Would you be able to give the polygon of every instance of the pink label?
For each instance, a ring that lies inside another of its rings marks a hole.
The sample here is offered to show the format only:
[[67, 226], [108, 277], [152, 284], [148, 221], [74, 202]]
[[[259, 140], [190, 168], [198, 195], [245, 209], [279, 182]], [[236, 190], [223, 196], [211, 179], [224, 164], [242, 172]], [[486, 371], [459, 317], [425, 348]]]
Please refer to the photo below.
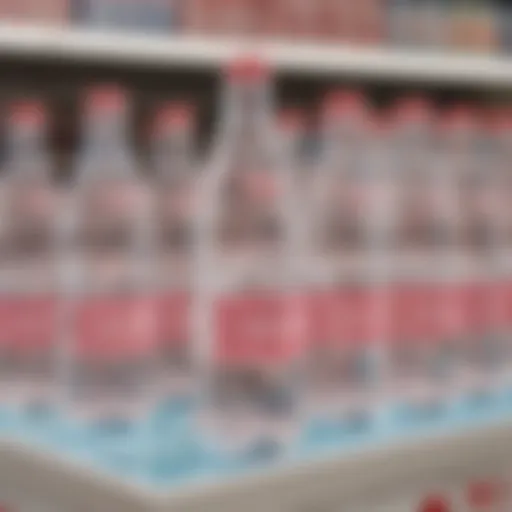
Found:
[[439, 285], [440, 289], [439, 297], [437, 302], [437, 306], [439, 313], [439, 324], [440, 334], [446, 338], [461, 338], [467, 331], [467, 321], [466, 314], [464, 310], [464, 300], [465, 288], [458, 283], [451, 283], [449, 284], [443, 284]]
[[303, 351], [304, 341], [304, 332], [303, 325], [304, 313], [302, 299], [297, 296], [273, 293], [260, 293], [255, 292], [225, 297], [216, 303], [215, 314], [216, 344], [215, 343], [216, 358], [222, 361], [234, 364], [266, 364], [285, 363], [294, 359]]
[[502, 292], [504, 297], [504, 306], [505, 324], [510, 326], [512, 323], [512, 282], [506, 282], [502, 284], [503, 288]]
[[55, 344], [58, 335], [57, 322], [57, 301], [55, 297], [47, 296], [39, 297], [0, 297], [0, 345], [21, 352], [31, 352], [49, 348]]
[[395, 287], [392, 292], [390, 308], [392, 339], [397, 342], [406, 342], [420, 339], [433, 341], [441, 339], [441, 323], [439, 303], [442, 291], [440, 286], [425, 284], [403, 284]]
[[493, 285], [485, 282], [476, 282], [463, 285], [464, 315], [466, 329], [471, 333], [475, 333], [483, 331], [492, 327], [495, 320], [493, 313]]
[[159, 327], [159, 338], [164, 346], [172, 346], [186, 344], [190, 338], [190, 295], [186, 292], [177, 292], [173, 293], [167, 293], [160, 297], [159, 304], [159, 315], [158, 319]]
[[148, 357], [157, 347], [157, 313], [155, 301], [152, 297], [140, 296], [136, 297], [113, 297], [85, 298], [77, 306], [75, 321], [78, 357], [106, 359], [114, 359], [126, 357]]
[[311, 342], [332, 345], [366, 342], [385, 335], [384, 330], [385, 326], [381, 322], [382, 318], [378, 310], [379, 303], [385, 307], [384, 303], [379, 301], [384, 298], [379, 296], [379, 290], [370, 288], [347, 287], [316, 292], [310, 294], [308, 298], [309, 338]]

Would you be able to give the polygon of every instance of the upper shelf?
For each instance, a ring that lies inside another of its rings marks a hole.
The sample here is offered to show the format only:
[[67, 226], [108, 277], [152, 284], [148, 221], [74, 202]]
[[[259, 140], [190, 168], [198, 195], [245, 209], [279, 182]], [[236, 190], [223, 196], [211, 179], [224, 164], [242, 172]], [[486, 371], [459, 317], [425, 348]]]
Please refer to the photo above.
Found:
[[231, 38], [224, 38], [177, 35], [167, 36], [106, 33], [89, 29], [16, 26], [0, 24], [0, 55], [13, 57], [52, 58], [70, 62], [80, 62], [128, 65], [138, 67], [166, 68], [175, 66], [199, 70], [214, 70], [233, 57], [245, 51], [262, 54], [280, 72], [309, 76], [347, 76], [374, 80], [423, 82], [444, 85], [454, 85], [474, 87], [504, 87], [512, 85], [512, 59], [504, 56], [478, 55], [461, 55], [423, 51], [360, 48], [338, 45], [288, 42], [280, 41], [243, 41]]

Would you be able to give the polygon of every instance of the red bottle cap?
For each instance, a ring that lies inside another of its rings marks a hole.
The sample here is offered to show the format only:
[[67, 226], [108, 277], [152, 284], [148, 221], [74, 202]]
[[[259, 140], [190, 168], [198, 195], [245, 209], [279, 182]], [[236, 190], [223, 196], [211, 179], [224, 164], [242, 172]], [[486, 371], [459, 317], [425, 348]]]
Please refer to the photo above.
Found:
[[365, 97], [360, 91], [354, 90], [336, 90], [331, 92], [325, 97], [323, 105], [323, 112], [325, 117], [342, 118], [346, 118], [363, 117], [367, 111], [367, 103]]
[[427, 98], [422, 96], [410, 96], [401, 99], [394, 105], [393, 112], [393, 116], [398, 123], [419, 123], [428, 122], [432, 120], [434, 108]]
[[479, 117], [475, 109], [468, 105], [462, 104], [454, 106], [445, 111], [440, 120], [440, 126], [442, 130], [450, 132], [455, 131], [473, 131], [478, 127]]
[[85, 96], [85, 109], [88, 111], [118, 111], [124, 109], [127, 103], [127, 92], [122, 87], [115, 84], [103, 84], [88, 89]]
[[195, 109], [191, 104], [184, 102], [171, 102], [162, 107], [156, 116], [154, 128], [156, 135], [160, 135], [169, 131], [182, 130], [189, 130], [193, 125], [195, 114]]
[[494, 133], [499, 134], [508, 132], [512, 132], [512, 108], [508, 106], [501, 106], [490, 109], [490, 110], [487, 114], [487, 125], [489, 130]]
[[35, 100], [24, 100], [22, 101], [18, 101], [11, 103], [8, 107], [8, 117], [10, 122], [19, 125], [23, 125], [38, 126], [44, 124], [46, 119], [46, 110], [44, 105], [42, 102]]
[[430, 496], [425, 499], [420, 505], [418, 512], [451, 512], [451, 505], [449, 501], [445, 498], [441, 496]]
[[229, 81], [237, 83], [255, 83], [264, 81], [270, 76], [270, 67], [261, 59], [257, 57], [246, 56], [236, 59], [228, 65], [226, 73]]

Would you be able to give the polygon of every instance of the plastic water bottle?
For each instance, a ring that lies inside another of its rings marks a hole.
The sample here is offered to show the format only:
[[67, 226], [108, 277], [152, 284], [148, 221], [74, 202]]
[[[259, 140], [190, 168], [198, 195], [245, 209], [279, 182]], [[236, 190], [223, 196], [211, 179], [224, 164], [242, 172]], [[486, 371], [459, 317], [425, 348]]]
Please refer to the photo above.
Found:
[[277, 122], [279, 133], [279, 142], [281, 146], [281, 153], [283, 160], [283, 165], [288, 166], [297, 181], [302, 182], [305, 172], [304, 146], [306, 131], [305, 117], [301, 110], [294, 108], [285, 108], [279, 112]]
[[83, 142], [67, 210], [69, 239], [66, 251], [64, 292], [69, 310], [68, 332], [69, 340], [66, 377], [69, 390], [68, 396], [71, 415], [87, 425], [106, 431], [124, 434], [140, 423], [154, 409], [157, 398], [157, 330], [152, 271], [152, 225], [151, 198], [149, 187], [137, 174], [135, 158], [128, 145], [127, 136], [129, 105], [126, 93], [117, 86], [106, 85], [93, 88], [85, 95], [83, 109]]
[[399, 175], [397, 242], [397, 260], [401, 275], [393, 292], [393, 348], [390, 359], [398, 399], [410, 413], [425, 414], [439, 411], [447, 391], [450, 366], [447, 339], [441, 332], [443, 311], [438, 307], [442, 302], [446, 272], [450, 272], [443, 250], [449, 219], [450, 198], [445, 197], [449, 191], [444, 174], [445, 170], [439, 166], [434, 141], [434, 121], [433, 108], [424, 97], [408, 97], [401, 100], [395, 105], [393, 115], [393, 146]]
[[373, 221], [387, 219], [387, 212], [383, 200], [389, 191], [383, 158], [377, 163], [378, 146], [375, 142], [369, 111], [361, 94], [343, 91], [328, 97], [325, 107], [323, 122], [323, 150], [320, 162], [312, 180], [310, 204], [307, 252], [309, 273], [307, 278], [310, 328], [307, 373], [307, 400], [309, 417], [326, 425], [350, 429], [368, 427], [375, 411], [375, 385], [379, 379], [376, 363], [380, 359], [382, 336], [382, 277], [380, 265], [384, 262], [379, 237], [384, 238], [385, 222], [378, 226]]
[[485, 370], [488, 344], [486, 340], [492, 329], [492, 319], [489, 296], [492, 270], [489, 257], [491, 225], [486, 217], [488, 188], [485, 184], [481, 159], [479, 155], [480, 143], [480, 129], [476, 112], [461, 104], [445, 113], [443, 122], [444, 132], [443, 136], [450, 162], [449, 167], [452, 173], [457, 192], [458, 213], [459, 219], [457, 233], [456, 267], [459, 280], [458, 304], [462, 315], [459, 343], [456, 349], [456, 378], [458, 391], [467, 398], [476, 399], [485, 398], [488, 394], [489, 375]]
[[495, 285], [495, 295], [497, 303], [496, 319], [498, 326], [501, 365], [496, 379], [506, 394], [510, 394], [512, 387], [512, 370], [510, 364], [512, 353], [512, 345], [510, 341], [510, 335], [512, 319], [512, 289], [511, 282], [512, 262], [511, 239], [512, 229], [510, 219], [510, 192], [512, 188], [512, 182], [509, 169], [512, 127], [512, 113], [506, 108], [502, 107], [496, 112], [491, 115], [491, 129], [495, 144], [496, 156], [494, 164], [497, 168], [492, 172], [499, 187], [494, 192], [495, 215], [495, 226], [494, 257], [497, 270], [497, 279]]
[[194, 201], [199, 177], [197, 159], [195, 153], [195, 123], [192, 106], [180, 103], [172, 103], [163, 107], [157, 115], [152, 143], [153, 162], [156, 173], [154, 182], [155, 210], [157, 230], [157, 266], [159, 294], [159, 341], [160, 361], [162, 373], [159, 386], [161, 392], [171, 407], [182, 406], [191, 399], [194, 384], [192, 366], [190, 309], [192, 273], [193, 237], [195, 208]]
[[56, 406], [59, 392], [56, 363], [59, 349], [58, 343], [57, 320], [58, 316], [57, 237], [58, 190], [52, 179], [52, 169], [46, 148], [46, 108], [38, 101], [22, 101], [8, 105], [7, 152], [0, 189], [1, 199], [0, 243], [1, 247], [0, 278], [0, 402], [24, 413], [46, 413]]
[[[508, 285], [510, 270], [509, 256], [506, 248], [509, 180], [507, 146], [509, 142], [510, 121], [506, 112], [497, 116], [485, 115], [485, 125], [482, 121], [480, 145], [477, 149], [477, 169], [475, 178], [477, 190], [477, 207], [487, 232], [486, 243], [482, 249], [482, 264], [488, 268], [487, 285], [485, 289], [489, 319], [485, 342], [486, 346], [484, 364], [492, 393], [501, 392], [510, 388], [510, 376], [508, 360], [510, 354], [508, 321], [510, 293]], [[480, 116], [484, 118], [483, 111]]]
[[299, 380], [302, 353], [301, 302], [298, 294], [292, 223], [293, 209], [293, 188], [290, 173], [278, 168], [279, 150], [273, 113], [270, 75], [264, 64], [257, 60], [241, 58], [231, 65], [226, 74], [221, 108], [222, 112], [212, 159], [201, 182], [199, 201], [199, 214], [196, 244], [195, 351], [202, 378], [202, 402], [198, 420], [204, 439], [210, 450], [229, 460], [280, 455], [293, 445], [299, 428]]

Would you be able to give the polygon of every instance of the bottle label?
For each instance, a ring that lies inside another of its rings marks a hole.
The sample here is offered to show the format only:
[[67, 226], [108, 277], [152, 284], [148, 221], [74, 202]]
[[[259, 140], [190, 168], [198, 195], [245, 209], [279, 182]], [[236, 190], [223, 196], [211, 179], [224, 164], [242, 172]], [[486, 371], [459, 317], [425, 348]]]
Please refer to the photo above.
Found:
[[120, 358], [134, 358], [151, 356], [157, 347], [157, 317], [154, 297], [149, 296], [118, 296], [114, 297], [92, 297], [81, 300], [77, 305], [75, 318], [76, 348], [78, 357], [105, 360], [116, 360]]
[[310, 294], [308, 303], [309, 321], [309, 338], [316, 343], [333, 347], [356, 343], [369, 342], [384, 335], [384, 326], [381, 322], [382, 317], [380, 307], [385, 307], [385, 298], [380, 295], [382, 291], [374, 287], [342, 287], [324, 290]]
[[223, 297], [217, 302], [215, 310], [215, 323], [216, 335], [215, 356], [218, 360], [231, 364], [276, 364], [285, 363], [295, 359], [301, 354], [304, 345], [303, 341], [304, 331], [303, 327], [304, 317], [303, 301], [301, 297], [290, 294], [284, 294], [273, 292], [251, 292]]
[[397, 342], [407, 343], [411, 340], [428, 340], [433, 341], [442, 339], [441, 332], [442, 327], [439, 307], [438, 307], [442, 292], [442, 287], [425, 283], [420, 284], [401, 284], [394, 287], [391, 298], [391, 317], [392, 339]]
[[510, 326], [512, 321], [512, 282], [505, 282], [503, 285], [503, 292], [505, 305], [504, 309], [505, 323], [506, 325]]
[[17, 353], [26, 354], [48, 349], [55, 345], [58, 335], [58, 302], [54, 296], [43, 296], [15, 297], [11, 296], [0, 298], [0, 343], [2, 347], [11, 349]]
[[464, 309], [464, 300], [465, 288], [459, 283], [443, 283], [438, 285], [440, 288], [436, 303], [439, 314], [438, 316], [439, 320], [440, 335], [448, 339], [457, 339], [463, 336], [467, 331], [467, 321]]
[[474, 335], [479, 333], [483, 333], [491, 327], [492, 329], [495, 319], [493, 304], [493, 294], [497, 289], [493, 283], [479, 282], [468, 283], [463, 286], [463, 302], [465, 322], [465, 326], [468, 332]]
[[186, 291], [171, 293], [165, 293], [160, 297], [159, 304], [158, 318], [159, 328], [159, 338], [164, 347], [174, 347], [187, 344], [190, 338], [190, 296]]

